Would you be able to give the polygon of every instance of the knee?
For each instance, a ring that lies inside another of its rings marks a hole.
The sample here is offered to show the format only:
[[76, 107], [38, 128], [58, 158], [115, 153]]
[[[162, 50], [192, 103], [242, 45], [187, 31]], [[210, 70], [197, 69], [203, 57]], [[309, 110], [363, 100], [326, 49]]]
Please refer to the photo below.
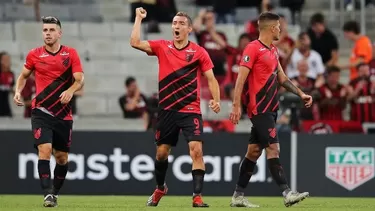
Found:
[[57, 164], [62, 165], [66, 165], [68, 162], [68, 153], [64, 152], [55, 152], [55, 159]]
[[51, 144], [42, 144], [38, 146], [38, 155], [40, 160], [50, 160], [51, 155], [52, 151], [52, 147]]
[[193, 161], [195, 161], [203, 159], [203, 152], [201, 144], [194, 144], [190, 146], [190, 155]]
[[278, 145], [271, 144], [267, 149], [266, 147], [267, 159], [278, 158], [279, 158], [280, 153], [280, 149], [279, 149]]
[[170, 152], [170, 147], [164, 146], [158, 146], [156, 156], [156, 160], [160, 161], [167, 160]]
[[246, 159], [247, 158], [252, 161], [256, 162], [261, 155], [262, 152], [261, 149], [258, 145], [250, 145], [248, 148], [246, 155]]

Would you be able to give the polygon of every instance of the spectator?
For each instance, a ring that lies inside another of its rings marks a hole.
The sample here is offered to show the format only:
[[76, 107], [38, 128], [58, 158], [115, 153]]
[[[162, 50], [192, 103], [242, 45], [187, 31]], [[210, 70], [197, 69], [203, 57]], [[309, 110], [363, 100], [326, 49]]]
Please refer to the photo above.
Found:
[[[253, 19], [255, 20], [249, 20], [249, 21], [245, 23], [245, 32], [248, 33], [251, 39], [251, 41], [258, 39], [259, 35], [258, 23], [258, 19]], [[258, 8], [260, 12], [272, 12], [274, 8], [270, 3], [269, 0], [261, 0], [263, 1], [259, 1], [259, 8]]]
[[295, 46], [295, 43], [293, 39], [289, 36], [288, 31], [288, 24], [286, 19], [284, 15], [280, 14], [279, 13], [280, 19], [280, 27], [281, 31], [280, 38], [279, 40], [274, 42], [274, 43], [278, 49], [279, 53], [279, 57], [280, 63], [284, 70], [285, 70], [289, 62]]
[[372, 45], [370, 39], [366, 36], [361, 34], [360, 32], [360, 28], [357, 22], [355, 21], [349, 21], [344, 24], [343, 28], [344, 34], [345, 37], [353, 42], [354, 42], [354, 46], [353, 46], [349, 65], [343, 66], [342, 69], [346, 69], [350, 68], [350, 79], [353, 80], [358, 77], [358, 73], [356, 69], [357, 65], [363, 63], [369, 63], [371, 60], [373, 55]]
[[[315, 88], [315, 79], [308, 76], [309, 66], [308, 68], [308, 63], [305, 59], [301, 60], [297, 63], [297, 69], [299, 73], [297, 77], [291, 78], [292, 82], [298, 87], [305, 93], [311, 95]], [[314, 118], [313, 111], [312, 107], [308, 108], [301, 108], [300, 111], [300, 119], [305, 120], [313, 120]]]
[[126, 92], [126, 94], [125, 94], [119, 98], [119, 104], [121, 109], [123, 113], [123, 117], [126, 118], [143, 118], [144, 122], [145, 129], [148, 129], [149, 119], [147, 111], [147, 103], [146, 105], [147, 100], [145, 96], [142, 94], [137, 85], [135, 78], [131, 77], [128, 77], [125, 82]]
[[346, 106], [347, 89], [339, 83], [340, 73], [340, 69], [336, 66], [329, 66], [327, 69], [327, 82], [319, 88], [318, 92], [319, 98], [318, 102], [319, 106], [319, 112], [321, 120], [343, 120], [342, 113]]
[[297, 20], [296, 17], [298, 13], [300, 17], [301, 15], [302, 8], [305, 2], [305, 0], [280, 0], [280, 6], [283, 7], [288, 7], [292, 14], [292, 23], [293, 25], [297, 24]]
[[247, 33], [241, 34], [238, 41], [238, 45], [236, 48], [232, 46], [231, 46], [216, 33], [212, 33], [212, 37], [214, 41], [224, 49], [226, 50], [227, 56], [227, 71], [225, 79], [223, 83], [226, 97], [233, 99], [233, 91], [236, 80], [238, 75], [239, 65], [241, 61], [242, 55], [242, 53], [245, 48], [250, 41], [251, 40]]
[[[216, 31], [215, 26], [215, 13], [211, 10], [205, 10], [203, 9], [195, 19], [193, 25], [194, 31], [196, 35], [199, 45], [206, 49], [214, 65], [213, 69], [215, 76], [225, 76], [225, 70], [224, 66], [226, 59], [226, 54], [225, 49], [215, 42], [212, 37], [212, 34], [216, 34], [220, 36], [226, 43], [227, 39], [224, 33]], [[205, 25], [205, 30], [201, 30], [202, 25]]]
[[216, 14], [216, 19], [217, 23], [225, 23], [223, 24], [230, 23], [235, 23], [235, 15], [236, 3], [237, 2], [233, 1], [214, 0], [213, 1], [214, 10]]
[[307, 76], [315, 80], [315, 86], [318, 87], [324, 83], [324, 79], [323, 75], [325, 68], [320, 55], [315, 51], [311, 49], [311, 42], [309, 37], [306, 32], [301, 32], [298, 37], [298, 43], [297, 48], [293, 51], [290, 62], [287, 67], [287, 74], [289, 78], [294, 78], [298, 76], [299, 72], [297, 68], [298, 63], [302, 60], [306, 60], [308, 65], [308, 69]]
[[350, 82], [348, 90], [349, 92], [348, 98], [351, 103], [351, 121], [358, 121], [362, 123], [365, 122], [375, 122], [375, 92], [374, 85], [370, 79], [370, 69], [368, 64], [364, 63], [360, 63], [357, 67], [358, 72], [357, 77]]
[[320, 13], [316, 13], [311, 17], [310, 22], [310, 27], [308, 30], [308, 34], [311, 40], [311, 48], [316, 51], [321, 55], [323, 62], [326, 66], [332, 66], [337, 64], [338, 60], [338, 51], [339, 47], [338, 42], [336, 37], [330, 30], [326, 28], [324, 16]]
[[0, 116], [13, 117], [9, 100], [9, 94], [13, 92], [13, 88], [15, 83], [15, 78], [14, 74], [11, 70], [11, 59], [8, 53], [4, 52], [0, 52]]
[[24, 88], [22, 91], [21, 95], [23, 99], [24, 103], [24, 118], [29, 118], [31, 117], [32, 107], [32, 100], [34, 97], [36, 89], [35, 82], [35, 77], [33, 72], [27, 80]]

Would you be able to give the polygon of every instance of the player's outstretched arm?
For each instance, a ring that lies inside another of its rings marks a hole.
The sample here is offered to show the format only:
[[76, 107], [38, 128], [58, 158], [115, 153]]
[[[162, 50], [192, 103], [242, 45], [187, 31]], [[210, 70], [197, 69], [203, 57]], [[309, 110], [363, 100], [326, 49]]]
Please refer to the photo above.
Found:
[[300, 97], [305, 103], [305, 104], [306, 107], [310, 107], [312, 104], [312, 98], [310, 95], [306, 95], [303, 91], [293, 84], [293, 82], [287, 77], [282, 68], [279, 62], [278, 67], [278, 76], [277, 74], [279, 84], [283, 87], [288, 91]]
[[23, 67], [23, 69], [18, 78], [16, 84], [14, 99], [15, 104], [19, 106], [23, 106], [24, 104], [22, 101], [21, 93], [24, 88], [26, 84], [27, 79], [28, 79], [32, 72], [32, 71], [28, 69], [25, 67]]
[[209, 105], [214, 112], [216, 113], [220, 112], [220, 88], [217, 80], [215, 77], [212, 69], [209, 70], [204, 72], [204, 74], [208, 81], [208, 84], [210, 92], [213, 98], [214, 99], [210, 101]]
[[144, 18], [146, 18], [147, 12], [141, 6], [140, 8], [136, 8], [136, 16], [133, 28], [131, 35], [130, 41], [130, 45], [134, 48], [145, 52], [149, 54], [153, 53], [150, 45], [148, 41], [141, 41], [140, 37], [141, 33], [141, 23]]

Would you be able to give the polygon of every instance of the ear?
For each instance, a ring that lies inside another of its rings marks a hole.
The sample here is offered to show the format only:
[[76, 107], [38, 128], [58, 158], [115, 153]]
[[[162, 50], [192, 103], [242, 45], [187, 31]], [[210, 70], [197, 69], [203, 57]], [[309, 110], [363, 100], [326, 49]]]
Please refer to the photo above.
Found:
[[193, 29], [191, 24], [188, 29], [189, 33], [189, 35], [192, 31]]

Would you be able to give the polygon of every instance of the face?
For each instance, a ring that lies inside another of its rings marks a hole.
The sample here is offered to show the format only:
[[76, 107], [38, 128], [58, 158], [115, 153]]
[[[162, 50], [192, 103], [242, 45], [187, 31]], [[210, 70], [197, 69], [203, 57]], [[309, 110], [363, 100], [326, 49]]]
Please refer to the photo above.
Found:
[[209, 29], [213, 27], [214, 27], [216, 19], [215, 21], [215, 14], [212, 12], [207, 12], [204, 17], [204, 25], [205, 25], [207, 29]]
[[344, 31], [344, 37], [349, 40], [354, 40], [354, 34], [355, 33], [351, 32]]
[[43, 38], [46, 45], [50, 45], [50, 46], [55, 44], [61, 37], [62, 33], [60, 27], [56, 24], [43, 24]]
[[135, 81], [131, 83], [126, 87], [126, 88], [129, 93], [134, 93], [136, 90], [137, 89], [137, 85]]
[[303, 35], [301, 39], [300, 38], [300, 43], [302, 48], [309, 48], [311, 44], [311, 41], [308, 35]]
[[328, 75], [327, 80], [328, 84], [334, 85], [338, 84], [340, 77], [340, 73], [338, 72], [332, 72]]
[[303, 60], [299, 61], [301, 62], [298, 62], [297, 66], [300, 76], [304, 77], [307, 76], [308, 69], [308, 65], [307, 61]]
[[318, 23], [314, 23], [316, 24], [313, 24], [311, 28], [312, 28], [312, 29], [316, 34], [320, 34], [324, 32], [325, 28], [324, 24]]
[[1, 58], [1, 65], [3, 69], [3, 71], [9, 71], [10, 69], [11, 63], [11, 59], [9, 55], [8, 54], [4, 54]]
[[280, 25], [280, 21], [276, 21], [271, 27], [271, 30], [273, 35], [273, 39], [274, 41], [278, 41], [280, 38], [280, 31], [281, 33]]
[[358, 70], [358, 76], [361, 77], [366, 77], [370, 75], [370, 69], [369, 65], [361, 65]]
[[245, 48], [250, 41], [250, 39], [246, 37], [243, 37], [243, 38], [239, 40], [239, 49], [244, 50], [242, 49], [246, 49]]
[[173, 37], [175, 41], [182, 41], [188, 39], [189, 33], [192, 31], [192, 27], [190, 26], [187, 18], [182, 16], [175, 16], [172, 23], [172, 29]]

